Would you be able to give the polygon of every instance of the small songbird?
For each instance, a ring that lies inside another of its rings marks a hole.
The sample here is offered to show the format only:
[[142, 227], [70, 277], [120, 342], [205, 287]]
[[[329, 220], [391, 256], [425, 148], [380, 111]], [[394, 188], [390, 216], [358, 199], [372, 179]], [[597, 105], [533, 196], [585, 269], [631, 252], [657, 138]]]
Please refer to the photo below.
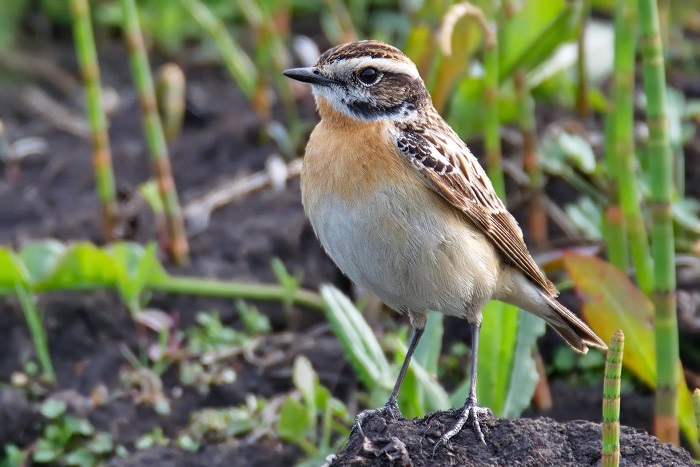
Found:
[[378, 41], [360, 41], [340, 45], [322, 54], [315, 66], [285, 70], [285, 76], [310, 84], [321, 120], [312, 133], [306, 149], [301, 176], [302, 201], [306, 213], [324, 249], [342, 271], [358, 285], [372, 292], [399, 313], [407, 314], [414, 330], [409, 348], [390, 398], [383, 408], [363, 411], [356, 417], [356, 426], [361, 430], [361, 421], [370, 413], [382, 411], [393, 417], [399, 416], [398, 393], [412, 355], [422, 335], [429, 309], [468, 320], [472, 330], [471, 388], [457, 423], [440, 438], [436, 448], [458, 433], [470, 417], [475, 431], [483, 443], [478, 414], [487, 410], [477, 406], [476, 389], [478, 339], [483, 307], [492, 298], [517, 306], [544, 319], [576, 352], [587, 353], [588, 346], [606, 349], [604, 342], [582, 321], [556, 300], [558, 292], [537, 266], [525, 245], [520, 227], [495, 192], [482, 167], [466, 145], [433, 107], [431, 98], [413, 62], [398, 49]]

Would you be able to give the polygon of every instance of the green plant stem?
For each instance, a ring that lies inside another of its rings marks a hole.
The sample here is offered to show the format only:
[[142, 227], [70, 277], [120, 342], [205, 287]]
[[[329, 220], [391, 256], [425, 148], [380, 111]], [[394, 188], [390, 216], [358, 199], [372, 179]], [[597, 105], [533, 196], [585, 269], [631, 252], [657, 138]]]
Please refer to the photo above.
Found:
[[603, 409], [603, 424], [602, 431], [603, 435], [602, 462], [602, 467], [618, 467], [620, 458], [620, 390], [621, 374], [624, 346], [624, 335], [622, 331], [617, 330], [611, 340], [608, 353], [606, 358], [605, 369]]
[[647, 120], [649, 131], [649, 142], [651, 183], [652, 251], [654, 259], [653, 289], [652, 298], [655, 308], [655, 318], [654, 322], [657, 372], [657, 388], [655, 402], [655, 433], [661, 442], [679, 443], [678, 414], [678, 394], [679, 368], [678, 327], [676, 313], [676, 296], [675, 251], [672, 214], [672, 161], [665, 110], [666, 102], [666, 81], [657, 5], [656, 0], [638, 0], [643, 62], [644, 87], [647, 100]]
[[48, 383], [54, 383], [56, 379], [50, 355], [46, 333], [41, 318], [34, 302], [34, 297], [26, 290], [24, 285], [17, 283], [14, 290], [19, 300], [24, 315], [27, 322], [37, 356], [42, 369], [43, 376]]
[[102, 90], [100, 82], [100, 71], [98, 63], [91, 22], [89, 4], [87, 0], [71, 0], [72, 25], [78, 60], [85, 85], [86, 107], [88, 119], [91, 127], [93, 150], [93, 166], [95, 174], [97, 192], [101, 206], [103, 238], [107, 241], [114, 239], [114, 229], [117, 221], [118, 209], [108, 132], [107, 120], [102, 104]]
[[590, 0], [582, 0], [582, 8], [581, 18], [577, 40], [577, 81], [576, 104], [576, 108], [580, 115], [584, 117], [588, 116], [590, 112], [590, 108], [588, 92], [588, 86], [586, 70], [586, 56], [585, 52], [586, 36], [586, 27], [591, 8]]
[[485, 70], [484, 83], [485, 107], [484, 111], [485, 131], [485, 145], [487, 172], [496, 192], [502, 201], [506, 201], [505, 185], [502, 164], [502, 153], [500, 135], [500, 124], [498, 104], [499, 85], [498, 80], [498, 69], [499, 53], [497, 35], [494, 30], [496, 26], [489, 26], [484, 23], [485, 34], [484, 57], [484, 66]]
[[175, 263], [182, 264], [188, 261], [189, 247], [184, 228], [184, 221], [175, 186], [165, 137], [161, 121], [157, 109], [153, 80], [140, 26], [136, 7], [135, 0], [121, 0], [124, 14], [124, 32], [129, 50], [132, 73], [138, 92], [143, 115], [146, 138], [159, 191], [162, 200], [167, 221], [169, 239], [168, 252]]
[[248, 55], [234, 40], [228, 32], [225, 25], [205, 4], [198, 0], [180, 0], [181, 4], [185, 7], [199, 24], [211, 37], [220, 51], [222, 58], [227, 69], [241, 90], [252, 103], [255, 111], [262, 119], [269, 110], [266, 106], [267, 102], [263, 96], [265, 94], [259, 85], [260, 79], [259, 72]]
[[[693, 393], [693, 403], [695, 419], [698, 432], [700, 433], [700, 389], [696, 388]], [[699, 440], [700, 442], [700, 438], [699, 436]]]
[[[515, 97], [517, 108], [517, 122], [523, 138], [522, 158], [523, 168], [529, 179], [532, 196], [529, 206], [528, 219], [527, 223], [531, 241], [534, 246], [541, 246], [547, 241], [548, 235], [547, 217], [543, 193], [544, 187], [544, 174], [539, 160], [534, 100], [527, 82], [525, 70], [521, 68], [513, 72], [513, 81], [515, 89]], [[502, 5], [503, 14], [506, 21], [510, 20], [517, 13], [515, 3], [511, 0], [503, 0]]]
[[324, 310], [324, 302], [320, 295], [310, 290], [302, 289], [291, 291], [280, 285], [257, 284], [251, 283], [250, 284], [189, 277], [180, 277], [166, 276], [146, 284], [149, 290], [180, 294], [191, 294], [225, 298], [237, 298], [268, 301], [282, 301], [289, 300], [295, 304], [318, 310]]
[[523, 168], [529, 177], [532, 196], [529, 207], [528, 218], [528, 229], [532, 243], [536, 246], [541, 246], [548, 240], [548, 234], [547, 215], [545, 210], [543, 193], [544, 187], [544, 175], [539, 160], [534, 102], [526, 79], [525, 70], [517, 70], [514, 76], [514, 83], [516, 90], [516, 97], [518, 108], [518, 124], [523, 137]]
[[[270, 71], [259, 75], [260, 82], [259, 87], [264, 88], [269, 96], [269, 85], [273, 83], [278, 91], [285, 113], [285, 121], [292, 125], [298, 124], [299, 117], [296, 105], [296, 100], [292, 91], [292, 81], [282, 75], [282, 71], [290, 66], [291, 60], [288, 49], [290, 5], [288, 0], [263, 3], [250, 0], [238, 0], [238, 4], [244, 17], [252, 30], [254, 36], [255, 50], [255, 61], [258, 69]], [[294, 129], [290, 129], [290, 133], [294, 133]], [[267, 119], [269, 119], [269, 104]]]
[[614, 155], [615, 141], [615, 127], [611, 108], [605, 118], [605, 156], [607, 173], [608, 197], [604, 212], [603, 229], [608, 261], [619, 270], [626, 274], [629, 266], [629, 258], [625, 217], [620, 202], [619, 178], [618, 161]]
[[617, 0], [615, 16], [615, 43], [613, 105], [614, 142], [613, 152], [618, 172], [617, 180], [620, 200], [624, 214], [632, 260], [635, 267], [638, 284], [645, 293], [650, 294], [653, 286], [653, 268], [646, 228], [642, 214], [634, 152], [634, 79], [637, 18], [635, 0]]

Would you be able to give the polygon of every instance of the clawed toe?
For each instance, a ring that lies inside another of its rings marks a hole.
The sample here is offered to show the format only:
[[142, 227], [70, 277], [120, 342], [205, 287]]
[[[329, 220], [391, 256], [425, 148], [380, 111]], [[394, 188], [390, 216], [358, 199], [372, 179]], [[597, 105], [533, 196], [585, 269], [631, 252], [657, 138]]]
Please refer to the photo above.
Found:
[[352, 430], [357, 430], [361, 436], [365, 437], [362, 427], [362, 422], [371, 415], [380, 414], [384, 414], [387, 418], [396, 419], [400, 417], [401, 415], [397, 402], [389, 400], [385, 406], [374, 409], [367, 409], [361, 412], [355, 417], [355, 421]]
[[433, 452], [435, 454], [441, 445], [445, 445], [453, 437], [462, 430], [463, 427], [470, 418], [472, 422], [472, 428], [479, 438], [482, 443], [486, 446], [486, 442], [480, 425], [479, 418], [482, 414], [488, 417], [492, 417], [492, 412], [487, 408], [480, 407], [474, 404], [470, 404], [463, 408], [460, 416], [454, 425], [439, 438], [434, 447]]

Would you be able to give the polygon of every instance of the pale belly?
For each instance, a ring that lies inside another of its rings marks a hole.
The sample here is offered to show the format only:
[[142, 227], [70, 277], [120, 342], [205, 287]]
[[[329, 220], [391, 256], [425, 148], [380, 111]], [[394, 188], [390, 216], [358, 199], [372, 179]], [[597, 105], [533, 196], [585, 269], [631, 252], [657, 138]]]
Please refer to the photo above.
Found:
[[[377, 295], [389, 306], [399, 311], [418, 314], [431, 310], [468, 319], [472, 323], [480, 321], [481, 309], [492, 296], [496, 287], [501, 266], [494, 249], [482, 234], [469, 226], [461, 213], [448, 206], [437, 194], [422, 186], [420, 190], [413, 187], [388, 193], [385, 186], [371, 193], [345, 201], [335, 194], [304, 193], [305, 209], [317, 235], [326, 251], [338, 266], [353, 282]], [[433, 206], [435, 209], [424, 209], [420, 206]]]

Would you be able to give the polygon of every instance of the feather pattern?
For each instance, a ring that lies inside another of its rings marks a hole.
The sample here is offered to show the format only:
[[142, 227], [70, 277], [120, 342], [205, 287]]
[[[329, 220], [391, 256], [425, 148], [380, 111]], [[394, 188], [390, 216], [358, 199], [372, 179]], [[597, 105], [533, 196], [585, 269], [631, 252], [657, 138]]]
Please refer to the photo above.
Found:
[[558, 295], [556, 288], [543, 274], [531, 256], [523, 239], [522, 231], [513, 217], [496, 194], [485, 172], [466, 145], [437, 112], [433, 110], [419, 120], [407, 121], [390, 129], [399, 154], [416, 169], [428, 185], [451, 204], [463, 212], [471, 223], [480, 229], [497, 248], [506, 263], [514, 266], [554, 298]]

